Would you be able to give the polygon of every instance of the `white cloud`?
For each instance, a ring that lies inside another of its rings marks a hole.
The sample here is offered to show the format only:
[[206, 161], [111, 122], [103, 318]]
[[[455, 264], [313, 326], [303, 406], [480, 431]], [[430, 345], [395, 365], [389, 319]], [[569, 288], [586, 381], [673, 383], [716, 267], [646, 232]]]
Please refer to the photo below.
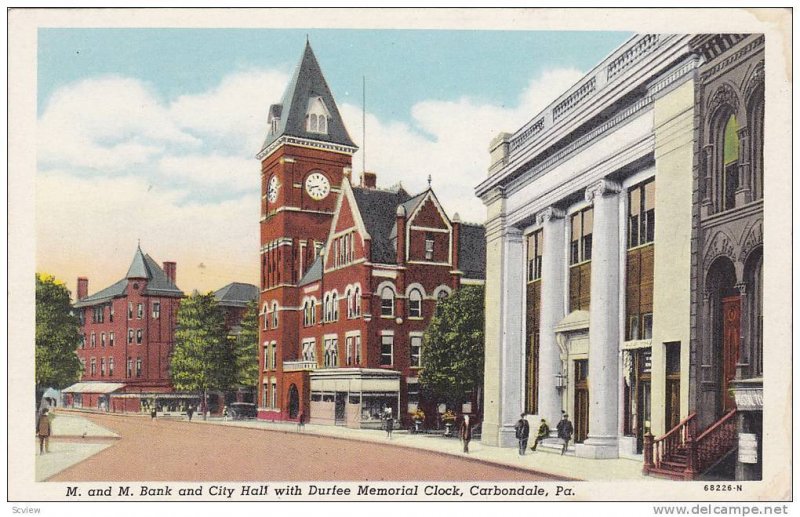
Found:
[[[217, 87], [197, 94], [180, 96], [171, 103], [159, 98], [146, 84], [131, 78], [111, 77], [89, 79], [64, 87], [53, 96], [39, 120], [39, 173], [37, 177], [37, 267], [72, 282], [77, 275], [91, 275], [93, 290], [108, 286], [123, 275], [139, 238], [143, 248], [158, 260], [177, 260], [179, 286], [186, 290], [218, 288], [233, 280], [256, 283], [258, 277], [259, 163], [253, 158], [264, 138], [268, 106], [279, 100], [289, 76], [284, 73], [266, 70], [245, 70], [224, 77]], [[489, 141], [500, 131], [513, 132], [582, 76], [578, 70], [550, 70], [533, 80], [520, 95], [517, 106], [506, 107], [466, 98], [447, 101], [421, 101], [412, 108], [412, 123], [381, 120], [367, 113], [367, 168], [377, 172], [380, 187], [400, 182], [412, 193], [425, 189], [428, 174], [432, 175], [434, 189], [450, 215], [459, 212], [464, 221], [483, 222], [486, 211], [472, 190], [487, 174]], [[340, 108], [349, 132], [360, 146], [362, 108], [343, 103]], [[353, 159], [355, 171], [361, 171], [361, 151]]]

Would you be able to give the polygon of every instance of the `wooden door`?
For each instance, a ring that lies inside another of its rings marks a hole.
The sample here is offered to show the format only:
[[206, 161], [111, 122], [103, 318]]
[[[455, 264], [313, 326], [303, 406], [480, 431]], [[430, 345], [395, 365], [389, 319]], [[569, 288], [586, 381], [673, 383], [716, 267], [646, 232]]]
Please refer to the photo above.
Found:
[[672, 379], [668, 377], [666, 381], [666, 398], [665, 402], [666, 420], [666, 424], [665, 429], [668, 431], [677, 426], [680, 422], [680, 378]]
[[575, 360], [575, 395], [574, 406], [575, 410], [574, 421], [574, 439], [575, 443], [582, 443], [588, 435], [589, 421], [589, 400], [588, 377], [588, 360]]
[[722, 376], [721, 383], [723, 412], [727, 412], [736, 407], [735, 402], [729, 391], [729, 384], [736, 374], [741, 332], [741, 296], [735, 296], [722, 298], [723, 326], [722, 357]]

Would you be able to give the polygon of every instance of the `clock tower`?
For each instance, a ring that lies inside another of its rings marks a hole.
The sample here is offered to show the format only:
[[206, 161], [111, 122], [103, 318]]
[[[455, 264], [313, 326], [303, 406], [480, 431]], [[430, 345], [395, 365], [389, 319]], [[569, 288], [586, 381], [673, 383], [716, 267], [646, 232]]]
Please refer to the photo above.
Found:
[[258, 402], [260, 410], [280, 411], [286, 407], [285, 388], [282, 384], [283, 362], [297, 360], [300, 356], [297, 331], [301, 314], [297, 309], [301, 298], [297, 284], [314, 261], [327, 237], [343, 178], [350, 174], [353, 154], [357, 149], [347, 132], [336, 104], [311, 47], [307, 41], [302, 57], [293, 74], [280, 103], [269, 107], [267, 136], [257, 157], [261, 162], [260, 277], [260, 376]]

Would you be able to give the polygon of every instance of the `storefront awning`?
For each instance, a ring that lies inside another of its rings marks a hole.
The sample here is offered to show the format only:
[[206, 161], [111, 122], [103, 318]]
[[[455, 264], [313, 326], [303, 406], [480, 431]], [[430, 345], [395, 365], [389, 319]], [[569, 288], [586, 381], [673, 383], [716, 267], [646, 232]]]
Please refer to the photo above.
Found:
[[86, 382], [78, 382], [64, 389], [62, 393], [82, 393], [105, 394], [111, 393], [125, 387], [125, 384], [121, 383]]

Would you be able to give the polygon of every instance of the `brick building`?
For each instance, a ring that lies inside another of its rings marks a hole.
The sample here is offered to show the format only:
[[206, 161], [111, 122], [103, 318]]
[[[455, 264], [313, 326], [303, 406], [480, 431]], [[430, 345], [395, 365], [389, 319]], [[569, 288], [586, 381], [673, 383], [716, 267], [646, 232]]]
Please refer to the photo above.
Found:
[[281, 102], [269, 108], [267, 138], [258, 156], [262, 164], [260, 375], [258, 401], [260, 419], [296, 420], [302, 412], [312, 422], [364, 427], [380, 425], [376, 417], [387, 406], [403, 420], [420, 402], [417, 378], [423, 361], [420, 355], [423, 333], [433, 313], [437, 299], [468, 282], [482, 282], [485, 258], [483, 228], [460, 223], [457, 215], [450, 219], [430, 188], [413, 197], [401, 187], [378, 189], [375, 174], [364, 172], [359, 186], [351, 185], [351, 157], [357, 148], [350, 138], [312, 50], [308, 44]]
[[162, 269], [154, 259], [137, 248], [127, 273], [123, 279], [89, 296], [89, 280], [83, 277], [77, 280], [77, 300], [74, 305], [79, 317], [83, 339], [77, 353], [83, 366], [81, 381], [65, 389], [67, 406], [88, 407], [113, 411], [147, 411], [155, 400], [160, 411], [176, 411], [183, 403], [184, 395], [175, 393], [170, 382], [169, 370], [178, 306], [184, 294], [176, 285], [176, 263], [164, 261]]

